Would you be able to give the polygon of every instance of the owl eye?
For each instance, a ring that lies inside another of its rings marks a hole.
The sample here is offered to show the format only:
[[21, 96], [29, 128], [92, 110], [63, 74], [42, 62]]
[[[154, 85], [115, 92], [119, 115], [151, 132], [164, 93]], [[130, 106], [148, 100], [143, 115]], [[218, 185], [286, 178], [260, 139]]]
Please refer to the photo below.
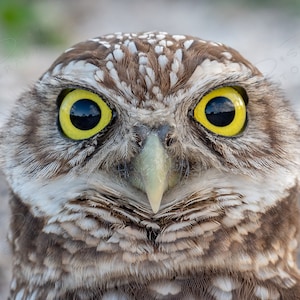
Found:
[[59, 110], [59, 124], [64, 134], [69, 138], [75, 140], [81, 140], [89, 138], [98, 133], [108, 125], [112, 119], [112, 111], [109, 107], [103, 100], [103, 99], [96, 94], [85, 90], [76, 89], [66, 94], [62, 100]]
[[196, 106], [193, 113], [194, 119], [210, 131], [216, 134], [228, 137], [234, 136], [242, 132], [246, 123], [246, 111], [245, 96], [236, 89], [232, 87], [222, 87], [211, 92], [204, 96]]

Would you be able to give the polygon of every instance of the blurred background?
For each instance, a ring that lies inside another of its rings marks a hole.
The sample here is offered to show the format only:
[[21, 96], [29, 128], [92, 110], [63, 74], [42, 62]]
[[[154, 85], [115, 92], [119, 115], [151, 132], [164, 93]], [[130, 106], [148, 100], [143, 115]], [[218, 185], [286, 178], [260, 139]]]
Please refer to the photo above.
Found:
[[[16, 98], [45, 71], [59, 54], [73, 44], [86, 39], [108, 33], [120, 31], [126, 32], [130, 31], [134, 32], [156, 30], [167, 31], [171, 33], [195, 35], [205, 39], [222, 42], [238, 50], [244, 56], [258, 67], [266, 76], [270, 77], [280, 85], [293, 104], [296, 112], [300, 114], [300, 0], [230, 0], [226, 1], [218, 0], [101, 0], [89, 0], [85, 1], [75, 0], [0, 0], [0, 127], [8, 115]], [[10, 273], [10, 255], [6, 237], [9, 222], [8, 193], [3, 176], [0, 175], [0, 300], [7, 298]]]

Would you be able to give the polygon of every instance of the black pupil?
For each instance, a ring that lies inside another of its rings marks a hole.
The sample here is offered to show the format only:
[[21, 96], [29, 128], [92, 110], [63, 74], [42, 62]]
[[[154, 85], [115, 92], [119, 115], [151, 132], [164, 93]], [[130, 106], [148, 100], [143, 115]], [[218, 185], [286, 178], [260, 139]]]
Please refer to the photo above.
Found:
[[101, 116], [101, 111], [99, 107], [94, 101], [86, 99], [81, 99], [73, 104], [73, 105], [70, 112], [70, 118], [73, 125], [77, 128], [81, 130], [87, 130], [92, 129], [99, 123]]
[[205, 112], [206, 116], [210, 123], [214, 124], [213, 125], [221, 127], [229, 125], [233, 120], [235, 115], [235, 109], [233, 104], [228, 98], [224, 97], [215, 97], [207, 103], [205, 110]]

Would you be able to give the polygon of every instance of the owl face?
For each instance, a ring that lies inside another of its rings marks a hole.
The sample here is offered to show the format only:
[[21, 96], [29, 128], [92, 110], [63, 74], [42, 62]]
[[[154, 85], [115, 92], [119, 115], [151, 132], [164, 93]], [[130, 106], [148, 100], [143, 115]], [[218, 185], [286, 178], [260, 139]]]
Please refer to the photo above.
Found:
[[[185, 36], [162, 33], [139, 34], [109, 35], [78, 44], [64, 52], [40, 79], [31, 91], [24, 95], [9, 124], [6, 138], [11, 146], [7, 154], [10, 180], [16, 191], [27, 198], [36, 190], [57, 192], [52, 186], [62, 185], [62, 193], [66, 193], [71, 185], [77, 191], [90, 189], [89, 184], [111, 189], [125, 196], [122, 202], [132, 208], [142, 208], [151, 216], [163, 208], [169, 209], [177, 204], [178, 189], [184, 192], [184, 197], [197, 192], [199, 184], [205, 187], [210, 180], [225, 181], [229, 177], [234, 177], [239, 187], [241, 180], [260, 180], [267, 174], [280, 178], [280, 173], [293, 166], [297, 151], [290, 142], [292, 134], [296, 135], [297, 127], [288, 120], [294, 116], [287, 110], [287, 104], [275, 94], [272, 85], [268, 83], [257, 69], [232, 49], [220, 44]], [[40, 205], [38, 196], [34, 208], [42, 214], [53, 208], [57, 214], [68, 199], [51, 200], [46, 204]], [[195, 190], [189, 186], [191, 182], [197, 186]], [[28, 181], [24, 186], [19, 180]]]
[[[103, 270], [114, 268], [95, 277], [95, 270], [87, 267], [77, 274], [73, 268], [68, 283], [100, 277], [104, 285], [112, 278], [118, 281], [120, 274], [150, 278], [157, 274], [179, 274], [201, 266], [238, 268], [243, 264], [243, 270], [250, 270], [255, 263], [258, 269], [261, 261], [254, 252], [250, 255], [244, 239], [252, 250], [249, 232], [253, 234], [262, 228], [273, 231], [264, 222], [262, 216], [288, 195], [288, 191], [294, 189], [299, 176], [299, 127], [294, 115], [278, 90], [252, 65], [234, 50], [222, 44], [202, 40], [194, 37], [151, 32], [138, 34], [111, 34], [80, 43], [65, 51], [31, 89], [20, 98], [2, 134], [1, 156], [3, 168], [13, 192], [29, 210], [33, 217], [43, 219], [42, 233], [58, 236], [65, 241], [63, 248], [74, 254], [79, 249], [94, 247], [96, 252], [111, 255], [100, 263]], [[71, 260], [79, 264], [76, 255]]]

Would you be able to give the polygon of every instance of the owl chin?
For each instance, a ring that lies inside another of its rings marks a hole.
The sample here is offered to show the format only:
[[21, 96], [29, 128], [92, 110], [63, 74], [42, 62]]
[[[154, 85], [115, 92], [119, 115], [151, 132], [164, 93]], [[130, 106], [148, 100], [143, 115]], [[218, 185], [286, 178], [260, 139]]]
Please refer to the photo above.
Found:
[[11, 221], [9, 237], [13, 255], [13, 269], [10, 299], [202, 299], [206, 300], [273, 299], [300, 299], [300, 275], [296, 261], [299, 227], [299, 184], [300, 148], [299, 123], [277, 86], [269, 82], [260, 71], [235, 50], [222, 44], [184, 35], [171, 35], [164, 32], [118, 33], [94, 38], [67, 49], [49, 68], [33, 86], [18, 99], [15, 109], [0, 134], [0, 162], [11, 191]]

